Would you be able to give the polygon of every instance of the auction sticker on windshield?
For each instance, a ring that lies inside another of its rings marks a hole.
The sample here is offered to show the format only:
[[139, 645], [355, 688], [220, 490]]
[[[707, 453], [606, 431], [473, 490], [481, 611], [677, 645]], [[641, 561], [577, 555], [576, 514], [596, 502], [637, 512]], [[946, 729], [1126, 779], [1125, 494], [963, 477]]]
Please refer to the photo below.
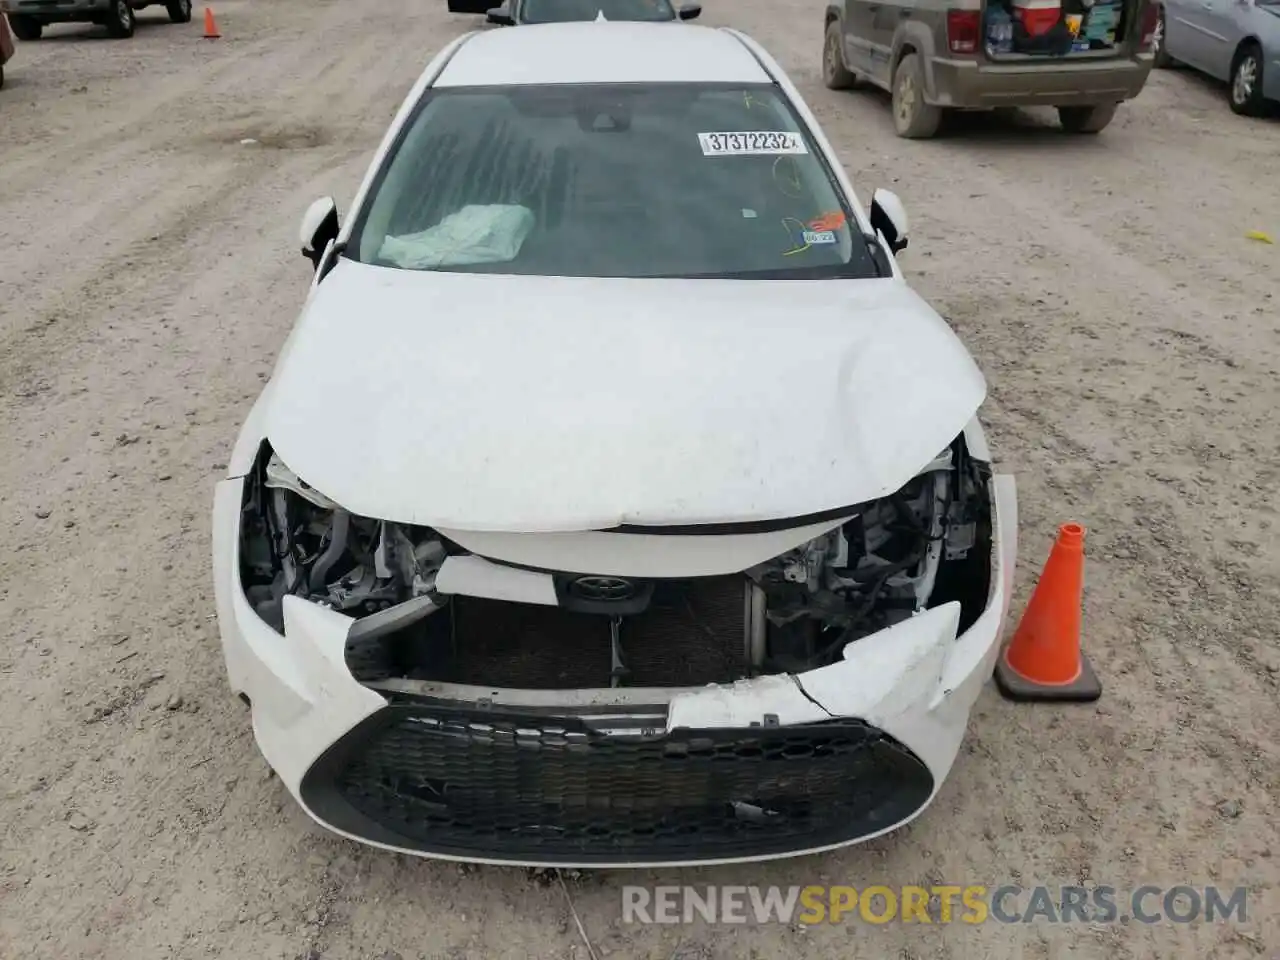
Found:
[[807, 147], [798, 133], [790, 132], [712, 132], [698, 134], [703, 156], [784, 155], [802, 155], [808, 153]]

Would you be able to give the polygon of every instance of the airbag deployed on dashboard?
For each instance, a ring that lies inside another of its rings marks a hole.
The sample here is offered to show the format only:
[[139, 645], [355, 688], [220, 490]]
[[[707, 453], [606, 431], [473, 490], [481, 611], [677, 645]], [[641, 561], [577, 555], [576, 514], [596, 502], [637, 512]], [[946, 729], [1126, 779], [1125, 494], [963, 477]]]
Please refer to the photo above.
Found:
[[448, 266], [508, 262], [515, 258], [534, 224], [534, 215], [530, 209], [519, 205], [492, 204], [488, 205], [469, 205], [446, 217], [438, 224], [416, 234], [386, 237], [379, 252], [379, 257], [405, 269], [425, 269]]

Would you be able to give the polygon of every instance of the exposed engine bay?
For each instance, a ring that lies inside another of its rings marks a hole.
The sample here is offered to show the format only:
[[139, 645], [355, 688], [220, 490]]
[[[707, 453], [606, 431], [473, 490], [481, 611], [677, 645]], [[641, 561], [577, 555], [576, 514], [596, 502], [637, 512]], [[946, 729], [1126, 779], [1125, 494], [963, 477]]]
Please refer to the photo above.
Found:
[[961, 436], [897, 493], [855, 507], [828, 532], [748, 570], [684, 579], [637, 579], [580, 572], [519, 571], [519, 577], [546, 580], [546, 590], [531, 602], [482, 590], [445, 592], [439, 588], [443, 566], [498, 568], [516, 574], [498, 558], [478, 558], [432, 529], [352, 515], [295, 476], [266, 445], [246, 484], [241, 523], [241, 576], [247, 598], [260, 617], [283, 634], [283, 597], [298, 596], [356, 618], [347, 639], [347, 663], [356, 679], [368, 683], [400, 678], [528, 689], [695, 686], [766, 674], [805, 671], [837, 660], [846, 645], [947, 601], [962, 603], [961, 630], [981, 612], [987, 600], [991, 544], [989, 466], [970, 458]]

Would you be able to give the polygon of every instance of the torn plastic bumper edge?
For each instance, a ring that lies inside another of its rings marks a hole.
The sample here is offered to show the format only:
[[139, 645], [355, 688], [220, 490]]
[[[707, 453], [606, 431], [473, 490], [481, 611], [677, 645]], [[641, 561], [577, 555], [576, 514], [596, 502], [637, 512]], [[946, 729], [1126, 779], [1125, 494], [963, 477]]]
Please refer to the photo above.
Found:
[[[750, 725], [771, 714], [784, 726], [848, 717], [864, 720], [900, 741], [924, 761], [934, 779], [935, 796], [957, 756], [972, 705], [992, 673], [1009, 604], [1016, 553], [1016, 495], [1012, 476], [996, 476], [993, 480], [992, 583], [984, 613], [958, 637], [959, 605], [948, 603], [849, 645], [839, 663], [796, 675], [776, 675], [677, 693], [669, 701], [667, 728], [711, 729]], [[231, 478], [220, 483], [215, 496], [213, 550], [216, 601], [230, 686], [250, 699], [255, 737], [262, 753], [294, 797], [321, 826], [335, 830], [302, 802], [300, 784], [311, 765], [331, 746], [367, 718], [387, 706], [384, 697], [354, 681], [345, 665], [344, 649], [351, 618], [292, 596], [284, 602], [285, 636], [279, 635], [259, 619], [238, 587], [238, 525], [243, 481]], [[928, 807], [927, 802], [905, 820], [834, 846], [845, 846], [898, 828]], [[829, 847], [790, 851], [782, 856], [816, 852]], [[374, 842], [378, 846], [407, 853], [418, 852]], [[737, 861], [764, 857], [733, 857]]]
[[960, 604], [949, 602], [846, 646], [841, 662], [795, 675], [773, 675], [677, 694], [670, 702], [667, 729], [746, 726], [771, 713], [783, 727], [841, 717], [859, 718], [901, 740], [925, 761], [938, 784], [946, 777], [963, 737], [970, 710], [983, 685], [990, 678], [999, 651], [1001, 628], [1007, 613], [1016, 553], [1016, 495], [1012, 476], [996, 476], [993, 481], [994, 518], [991, 586], [985, 610], [967, 631], [957, 637]]

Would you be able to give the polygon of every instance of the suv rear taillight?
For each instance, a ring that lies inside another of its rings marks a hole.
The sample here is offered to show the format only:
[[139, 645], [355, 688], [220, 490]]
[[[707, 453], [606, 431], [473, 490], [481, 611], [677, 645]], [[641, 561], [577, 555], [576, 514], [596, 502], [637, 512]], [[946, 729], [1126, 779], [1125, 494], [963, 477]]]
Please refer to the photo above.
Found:
[[980, 10], [955, 10], [947, 11], [947, 40], [949, 49], [952, 53], [969, 54], [978, 52], [980, 40]]
[[1153, 43], [1159, 19], [1159, 5], [1153, 0], [1147, 0], [1142, 7], [1139, 47], [1144, 50], [1150, 48]]

